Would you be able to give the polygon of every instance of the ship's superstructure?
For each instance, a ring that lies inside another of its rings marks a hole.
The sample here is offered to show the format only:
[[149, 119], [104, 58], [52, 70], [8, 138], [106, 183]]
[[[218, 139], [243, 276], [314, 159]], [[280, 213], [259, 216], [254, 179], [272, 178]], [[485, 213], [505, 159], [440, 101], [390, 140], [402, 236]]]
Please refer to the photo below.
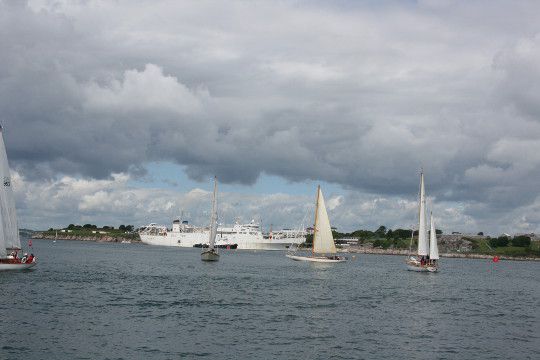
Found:
[[[267, 236], [263, 236], [260, 225], [253, 220], [249, 223], [243, 224], [237, 221], [233, 226], [219, 225], [218, 226], [215, 242], [216, 247], [225, 248], [227, 247], [250, 250], [286, 250], [292, 245], [297, 245], [305, 242], [305, 231], [281, 230], [272, 232]], [[166, 226], [158, 225], [153, 223], [143, 228], [139, 231], [141, 242], [151, 245], [191, 247], [199, 247], [204, 246], [208, 243], [210, 227], [196, 227], [190, 224], [186, 221], [174, 220], [172, 230], [168, 230]]]

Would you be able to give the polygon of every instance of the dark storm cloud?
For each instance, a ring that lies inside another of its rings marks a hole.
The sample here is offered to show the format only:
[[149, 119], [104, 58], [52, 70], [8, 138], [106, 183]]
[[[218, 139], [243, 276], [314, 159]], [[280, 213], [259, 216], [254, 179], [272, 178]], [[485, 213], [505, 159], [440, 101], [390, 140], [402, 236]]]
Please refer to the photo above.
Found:
[[340, 3], [336, 6], [310, 2], [128, 2], [68, 2], [30, 1], [28, 6], [20, 2], [0, 2], [0, 107], [11, 163], [26, 179], [53, 178], [61, 174], [103, 179], [121, 171], [139, 175], [148, 161], [169, 161], [184, 165], [189, 176], [199, 180], [216, 173], [223, 182], [252, 184], [262, 172], [293, 180], [320, 179], [365, 192], [413, 198], [419, 167], [425, 167], [430, 192], [440, 201], [464, 204], [463, 211], [474, 218], [489, 210], [499, 214], [534, 204], [538, 195], [540, 118], [540, 32], [538, 28], [539, 3], [486, 1], [450, 3], [444, 1]]

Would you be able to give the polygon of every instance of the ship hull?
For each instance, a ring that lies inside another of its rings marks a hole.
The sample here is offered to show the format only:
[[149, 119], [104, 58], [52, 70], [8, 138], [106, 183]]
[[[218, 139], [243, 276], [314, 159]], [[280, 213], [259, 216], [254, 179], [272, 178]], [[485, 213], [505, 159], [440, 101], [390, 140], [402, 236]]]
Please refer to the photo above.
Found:
[[166, 246], [189, 247], [193, 247], [197, 244], [208, 244], [209, 232], [187, 233], [177, 233], [169, 232], [164, 235], [154, 235], [140, 234], [140, 238], [142, 242], [149, 245]]

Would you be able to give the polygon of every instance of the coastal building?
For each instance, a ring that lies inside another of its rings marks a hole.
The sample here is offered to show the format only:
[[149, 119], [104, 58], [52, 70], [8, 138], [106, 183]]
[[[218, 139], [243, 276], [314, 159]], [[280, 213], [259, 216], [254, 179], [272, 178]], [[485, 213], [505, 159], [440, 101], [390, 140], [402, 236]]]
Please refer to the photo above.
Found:
[[357, 245], [359, 241], [359, 239], [357, 238], [341, 238], [339, 239], [335, 239], [335, 243], [337, 244], [346, 245]]

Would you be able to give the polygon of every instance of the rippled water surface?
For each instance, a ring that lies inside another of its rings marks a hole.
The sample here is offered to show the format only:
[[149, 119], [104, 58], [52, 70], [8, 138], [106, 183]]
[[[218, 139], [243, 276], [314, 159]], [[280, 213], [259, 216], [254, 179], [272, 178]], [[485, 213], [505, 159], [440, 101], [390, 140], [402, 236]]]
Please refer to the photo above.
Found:
[[0, 327], [0, 359], [168, 359], [191, 358], [228, 359], [540, 359], [540, 262], [493, 262], [483, 260], [443, 259], [441, 272], [436, 275], [404, 271], [403, 257], [359, 255], [347, 263], [330, 265], [293, 262], [280, 252], [223, 251], [219, 263], [202, 263], [197, 249], [154, 247], [136, 244], [106, 244], [60, 241], [56, 243], [34, 240], [34, 248], [40, 262], [36, 270], [23, 273], [0, 273]]

